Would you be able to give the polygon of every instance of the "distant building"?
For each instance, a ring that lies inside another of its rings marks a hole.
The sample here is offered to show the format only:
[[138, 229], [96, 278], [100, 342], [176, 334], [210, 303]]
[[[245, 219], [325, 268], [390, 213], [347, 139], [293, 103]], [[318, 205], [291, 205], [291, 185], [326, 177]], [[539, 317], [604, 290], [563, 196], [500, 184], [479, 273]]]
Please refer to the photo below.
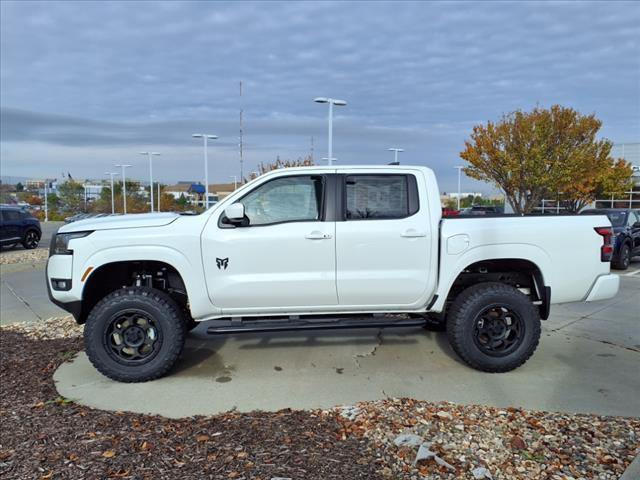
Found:
[[[174, 185], [168, 185], [163, 189], [164, 193], [171, 195], [177, 200], [184, 197], [189, 204], [201, 207], [205, 205], [205, 186], [199, 182], [191, 182], [181, 181]], [[229, 184], [209, 184], [209, 205], [213, 205], [234, 191], [234, 183]]]
[[445, 198], [452, 199], [457, 199], [459, 195], [460, 199], [465, 198], [466, 198], [470, 196], [475, 197], [482, 197], [483, 195], [482, 193], [478, 192], [460, 192], [460, 195], [456, 192], [451, 192], [444, 194]]

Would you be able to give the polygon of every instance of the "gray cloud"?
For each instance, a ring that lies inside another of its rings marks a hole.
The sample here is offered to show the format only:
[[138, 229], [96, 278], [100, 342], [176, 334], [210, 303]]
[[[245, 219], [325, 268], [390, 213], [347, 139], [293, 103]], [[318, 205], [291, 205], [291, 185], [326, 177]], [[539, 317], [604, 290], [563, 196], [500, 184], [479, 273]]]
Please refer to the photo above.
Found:
[[0, 68], [2, 118], [1, 149], [3, 174], [19, 175], [26, 171], [40, 172], [51, 164], [67, 164], [83, 176], [91, 176], [97, 167], [84, 158], [102, 158], [156, 146], [193, 161], [163, 167], [167, 178], [179, 173], [199, 176], [198, 152], [189, 135], [203, 129], [221, 135], [217, 148], [225, 162], [219, 173], [226, 176], [237, 171], [238, 80], [243, 80], [248, 162], [268, 161], [278, 154], [294, 158], [308, 153], [310, 136], [315, 136], [318, 156], [325, 156], [326, 109], [311, 102], [316, 94], [348, 99], [350, 105], [336, 112], [336, 155], [345, 163], [381, 162], [389, 159], [385, 148], [396, 144], [406, 148], [405, 160], [434, 166], [446, 189], [455, 185], [454, 164], [472, 125], [518, 108], [559, 103], [597, 114], [605, 123], [604, 134], [616, 141], [637, 141], [640, 128], [640, 7], [633, 3], [611, 2], [384, 3], [276, 2], [262, 3], [2, 2]]

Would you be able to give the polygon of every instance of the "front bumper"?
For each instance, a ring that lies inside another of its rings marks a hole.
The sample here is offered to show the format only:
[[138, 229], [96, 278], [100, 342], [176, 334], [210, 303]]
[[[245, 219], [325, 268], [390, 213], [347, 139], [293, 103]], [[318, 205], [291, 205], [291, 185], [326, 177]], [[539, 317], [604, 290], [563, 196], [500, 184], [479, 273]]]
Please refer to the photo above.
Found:
[[606, 274], [608, 275], [603, 275], [597, 278], [594, 284], [586, 297], [585, 301], [589, 302], [607, 299], [614, 297], [617, 293], [619, 288], [619, 276], [615, 274]]
[[[47, 287], [47, 291], [49, 299], [56, 305], [73, 315], [75, 319], [78, 323], [83, 323], [81, 319], [82, 307], [82, 300], [75, 300], [65, 301], [54, 297], [51, 284], [51, 278], [49, 275], [49, 271], [50, 261], [48, 261], [45, 270], [45, 280]], [[63, 292], [55, 292], [59, 295]]]

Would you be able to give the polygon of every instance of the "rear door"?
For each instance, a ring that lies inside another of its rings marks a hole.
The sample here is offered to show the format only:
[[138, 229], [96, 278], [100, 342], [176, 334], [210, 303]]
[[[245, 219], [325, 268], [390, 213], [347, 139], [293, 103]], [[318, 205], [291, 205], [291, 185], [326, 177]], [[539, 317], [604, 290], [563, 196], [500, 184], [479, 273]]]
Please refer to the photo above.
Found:
[[436, 278], [431, 269], [437, 268], [434, 260], [436, 253], [431, 251], [432, 236], [439, 233], [430, 231], [430, 219], [425, 182], [420, 171], [400, 170], [389, 173], [369, 173], [357, 170], [340, 175], [342, 186], [341, 215], [336, 225], [336, 254], [338, 299], [341, 306], [350, 307], [407, 307], [419, 304], [429, 295], [430, 279]]
[[2, 226], [0, 229], [2, 232], [2, 241], [17, 241], [21, 240], [22, 233], [21, 228], [22, 221], [20, 211], [13, 209], [2, 209]]

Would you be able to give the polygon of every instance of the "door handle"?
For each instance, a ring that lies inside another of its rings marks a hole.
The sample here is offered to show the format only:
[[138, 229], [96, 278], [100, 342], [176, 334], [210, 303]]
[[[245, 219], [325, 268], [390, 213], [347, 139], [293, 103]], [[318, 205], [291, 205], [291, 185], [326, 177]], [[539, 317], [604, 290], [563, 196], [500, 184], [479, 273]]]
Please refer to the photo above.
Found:
[[327, 234], [325, 234], [319, 231], [313, 231], [305, 236], [306, 239], [315, 240], [331, 239], [333, 235]]
[[400, 237], [411, 238], [425, 237], [427, 236], [426, 232], [420, 232], [414, 229], [409, 229], [402, 233]]

